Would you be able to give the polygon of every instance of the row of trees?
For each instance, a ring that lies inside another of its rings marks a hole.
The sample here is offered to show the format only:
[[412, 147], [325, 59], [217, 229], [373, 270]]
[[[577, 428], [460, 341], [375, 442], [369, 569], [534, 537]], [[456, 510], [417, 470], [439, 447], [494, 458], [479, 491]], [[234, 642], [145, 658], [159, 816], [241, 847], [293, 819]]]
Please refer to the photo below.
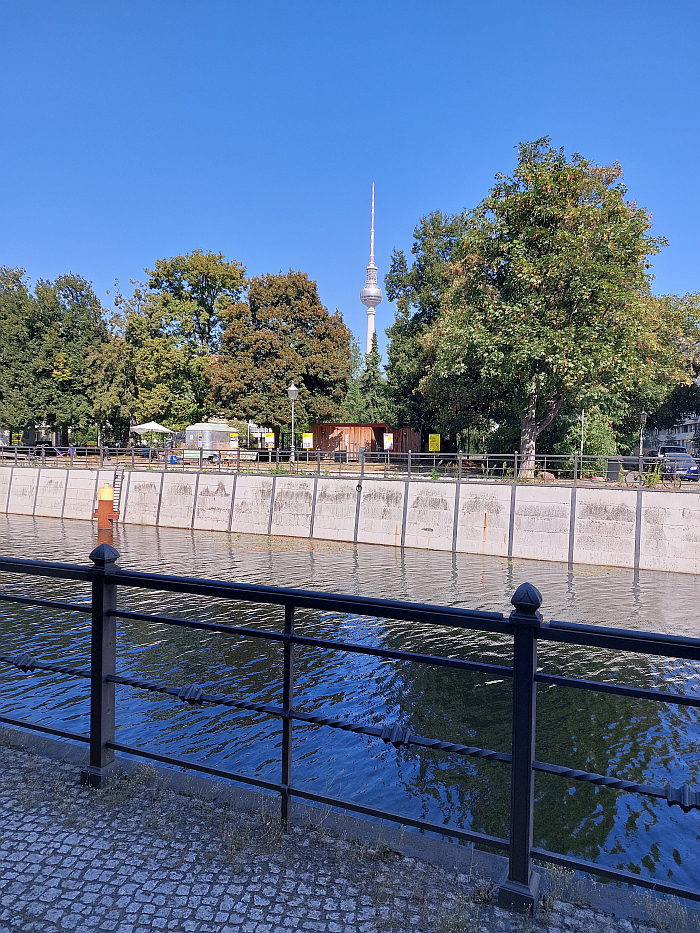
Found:
[[669, 426], [699, 408], [699, 296], [654, 296], [651, 292], [651, 259], [666, 243], [652, 234], [650, 213], [627, 199], [620, 166], [599, 166], [576, 154], [570, 158], [543, 139], [519, 146], [517, 167], [511, 176], [497, 175], [495, 186], [477, 208], [450, 217], [434, 212], [417, 225], [411, 264], [402, 251], [395, 251], [385, 283], [388, 298], [396, 303], [384, 376], [375, 337], [371, 353], [363, 357], [337, 311], [329, 315], [309, 278], [301, 272], [247, 278], [242, 264], [203, 250], [158, 261], [128, 297], [118, 292], [113, 313], [106, 316], [89, 283], [74, 274], [38, 283], [32, 292], [22, 271], [0, 268], [0, 425], [17, 430], [40, 423], [85, 431], [96, 425], [113, 438], [125, 436], [131, 424], [154, 419], [176, 429], [210, 415], [248, 419], [280, 429], [289, 425], [290, 413], [284, 388], [293, 381], [299, 386], [298, 425], [331, 420], [392, 423], [441, 432], [450, 446], [509, 450], [517, 448], [531, 465], [537, 445], [548, 452], [569, 453], [579, 447], [579, 412], [585, 409], [585, 450], [596, 455], [630, 449], [636, 440], [641, 409], [653, 414], [649, 425]]
[[358, 355], [349, 331], [338, 312], [330, 315], [319, 299], [315, 284], [301, 271], [246, 279], [243, 266], [218, 254], [199, 251], [158, 261], [128, 297], [118, 292], [115, 301], [116, 312], [106, 316], [89, 283], [77, 276], [64, 276], [53, 282], [39, 282], [32, 293], [22, 270], [0, 269], [0, 425], [18, 431], [41, 423], [87, 436], [99, 425], [104, 437], [123, 438], [134, 423], [154, 419], [176, 429], [212, 415], [251, 420], [280, 429], [290, 422], [286, 386], [293, 381], [301, 388], [296, 408], [299, 425], [344, 417], [348, 395], [363, 403], [361, 380], [353, 381]]

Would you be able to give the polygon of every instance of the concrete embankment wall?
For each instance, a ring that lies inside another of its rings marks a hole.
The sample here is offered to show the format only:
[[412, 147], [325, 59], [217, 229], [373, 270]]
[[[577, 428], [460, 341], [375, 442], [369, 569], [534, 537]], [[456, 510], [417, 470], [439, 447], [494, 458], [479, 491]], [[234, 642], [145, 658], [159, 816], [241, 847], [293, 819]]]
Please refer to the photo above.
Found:
[[[177, 473], [135, 470], [124, 473], [120, 510], [120, 522], [189, 529], [326, 539], [478, 554], [693, 573], [700, 573], [700, 493], [600, 487], [405, 480], [394, 480], [255, 474]], [[19, 467], [0, 467], [0, 512], [62, 518], [91, 519], [99, 484], [115, 481], [115, 471]]]

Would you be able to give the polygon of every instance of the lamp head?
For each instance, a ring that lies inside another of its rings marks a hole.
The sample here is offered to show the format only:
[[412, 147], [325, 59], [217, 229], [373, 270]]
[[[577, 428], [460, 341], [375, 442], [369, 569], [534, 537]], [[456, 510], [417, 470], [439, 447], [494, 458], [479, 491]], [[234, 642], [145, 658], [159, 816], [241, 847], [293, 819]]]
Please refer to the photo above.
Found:
[[298, 396], [299, 389], [295, 386], [293, 381], [288, 388], [287, 391], [290, 402], [295, 402]]

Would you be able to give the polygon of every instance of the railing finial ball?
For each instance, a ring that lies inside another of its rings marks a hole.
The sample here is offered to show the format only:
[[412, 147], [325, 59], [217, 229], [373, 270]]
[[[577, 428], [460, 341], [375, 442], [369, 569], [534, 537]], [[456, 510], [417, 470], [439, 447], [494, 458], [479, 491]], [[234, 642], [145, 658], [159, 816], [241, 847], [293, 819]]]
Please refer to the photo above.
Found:
[[511, 599], [511, 603], [519, 612], [532, 613], [537, 611], [542, 604], [542, 595], [538, 589], [531, 583], [525, 582], [518, 587]]
[[120, 556], [119, 552], [109, 544], [103, 543], [98, 546], [90, 553], [89, 557], [92, 562], [98, 566], [102, 566], [116, 562]]

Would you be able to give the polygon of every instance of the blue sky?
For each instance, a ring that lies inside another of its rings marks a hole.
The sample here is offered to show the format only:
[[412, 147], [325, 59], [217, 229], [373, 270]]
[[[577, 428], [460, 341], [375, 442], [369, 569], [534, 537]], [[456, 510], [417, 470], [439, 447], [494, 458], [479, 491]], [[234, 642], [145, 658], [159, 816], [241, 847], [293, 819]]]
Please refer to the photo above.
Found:
[[[410, 250], [413, 228], [421, 216], [436, 209], [452, 213], [475, 205], [486, 194], [496, 172], [513, 169], [517, 142], [550, 135], [554, 143], [601, 163], [622, 162], [630, 196], [653, 212], [655, 232], [671, 242], [655, 263], [655, 291], [680, 293], [699, 290], [699, 71], [700, 7], [690, 2], [444, 0], [375, 2], [230, 0], [0, 0], [0, 264], [24, 267], [33, 280], [72, 271], [91, 279], [105, 304], [115, 279], [125, 288], [157, 259], [203, 247], [243, 262], [250, 275], [299, 268], [317, 281], [322, 302], [339, 309], [359, 339], [364, 335], [366, 316], [358, 297], [368, 259], [371, 182], [376, 182], [376, 260], [383, 279], [393, 247]], [[394, 313], [386, 299], [376, 313], [381, 346]]]

